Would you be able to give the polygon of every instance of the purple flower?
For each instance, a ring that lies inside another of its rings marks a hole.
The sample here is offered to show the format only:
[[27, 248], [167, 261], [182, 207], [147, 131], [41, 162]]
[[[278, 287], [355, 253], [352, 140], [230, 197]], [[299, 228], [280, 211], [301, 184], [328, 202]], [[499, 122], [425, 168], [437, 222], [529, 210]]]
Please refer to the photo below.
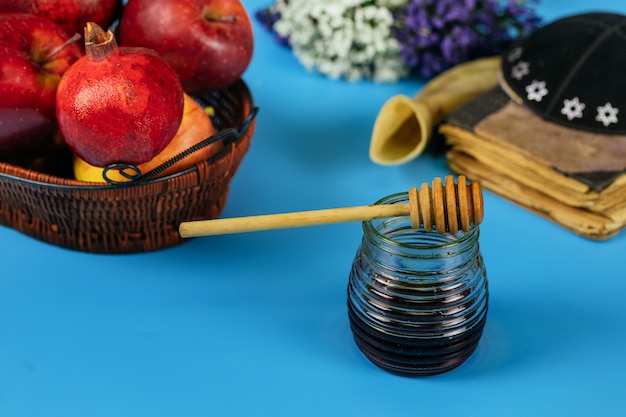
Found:
[[401, 45], [400, 58], [418, 74], [425, 77], [431, 77], [453, 66], [469, 60], [490, 55], [500, 54], [510, 43], [519, 37], [526, 36], [540, 26], [541, 20], [532, 7], [539, 0], [507, 0], [504, 4], [497, 0], [412, 0], [404, 7], [394, 12], [394, 21], [393, 34]]

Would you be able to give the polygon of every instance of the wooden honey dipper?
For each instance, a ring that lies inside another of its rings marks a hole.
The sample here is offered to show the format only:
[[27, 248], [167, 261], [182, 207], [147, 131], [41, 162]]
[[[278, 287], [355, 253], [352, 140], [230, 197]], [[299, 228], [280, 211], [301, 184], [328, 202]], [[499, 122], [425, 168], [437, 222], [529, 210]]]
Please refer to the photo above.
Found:
[[412, 228], [423, 226], [428, 232], [434, 229], [441, 234], [447, 232], [455, 234], [460, 230], [469, 231], [472, 224], [479, 224], [483, 221], [484, 211], [482, 188], [478, 182], [467, 184], [465, 176], [460, 175], [456, 185], [453, 176], [446, 176], [444, 185], [439, 177], [433, 180], [431, 189], [427, 183], [423, 183], [420, 189], [413, 187], [408, 190], [409, 204], [388, 204], [360, 206], [287, 213], [183, 222], [179, 228], [180, 236], [185, 238], [278, 229], [358, 221], [362, 221], [401, 216], [410, 216]]

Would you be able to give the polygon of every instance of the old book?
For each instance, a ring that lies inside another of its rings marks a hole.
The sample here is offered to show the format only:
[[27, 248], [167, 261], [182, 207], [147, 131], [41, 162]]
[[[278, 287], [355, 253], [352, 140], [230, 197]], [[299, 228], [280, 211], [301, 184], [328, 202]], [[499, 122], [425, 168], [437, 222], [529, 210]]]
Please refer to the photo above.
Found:
[[576, 233], [595, 240], [602, 240], [617, 234], [626, 224], [626, 176], [624, 166], [626, 159], [626, 136], [601, 134], [573, 129], [544, 120], [525, 106], [512, 100], [501, 88], [498, 87], [466, 103], [451, 113], [439, 127], [439, 131], [444, 135], [447, 147], [446, 158], [452, 170], [482, 184], [487, 189], [555, 222]]

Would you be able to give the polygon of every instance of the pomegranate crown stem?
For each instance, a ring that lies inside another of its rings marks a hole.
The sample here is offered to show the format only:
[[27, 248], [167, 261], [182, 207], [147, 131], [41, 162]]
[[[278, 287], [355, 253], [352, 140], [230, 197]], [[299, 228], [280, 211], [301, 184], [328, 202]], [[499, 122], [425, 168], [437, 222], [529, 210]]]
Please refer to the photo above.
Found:
[[100, 26], [92, 22], [87, 22], [85, 29], [85, 53], [89, 59], [98, 60], [104, 59], [116, 51], [117, 51], [118, 47], [116, 40], [113, 34], [110, 30], [105, 32]]

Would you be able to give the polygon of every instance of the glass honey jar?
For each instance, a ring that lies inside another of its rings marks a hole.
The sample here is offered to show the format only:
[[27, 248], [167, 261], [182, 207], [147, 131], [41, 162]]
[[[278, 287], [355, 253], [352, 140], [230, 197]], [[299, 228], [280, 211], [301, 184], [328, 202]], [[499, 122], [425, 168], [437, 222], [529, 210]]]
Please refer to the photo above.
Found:
[[[444, 373], [461, 365], [476, 350], [486, 322], [488, 307], [488, 282], [482, 256], [479, 247], [479, 226], [473, 223], [467, 231], [441, 232], [421, 225], [416, 228], [407, 215], [364, 221], [362, 242], [358, 249], [351, 268], [347, 292], [348, 316], [353, 336], [357, 346], [372, 363], [389, 372], [406, 376], [426, 376]], [[407, 193], [399, 193], [381, 199], [375, 204], [407, 204], [409, 198]]]

